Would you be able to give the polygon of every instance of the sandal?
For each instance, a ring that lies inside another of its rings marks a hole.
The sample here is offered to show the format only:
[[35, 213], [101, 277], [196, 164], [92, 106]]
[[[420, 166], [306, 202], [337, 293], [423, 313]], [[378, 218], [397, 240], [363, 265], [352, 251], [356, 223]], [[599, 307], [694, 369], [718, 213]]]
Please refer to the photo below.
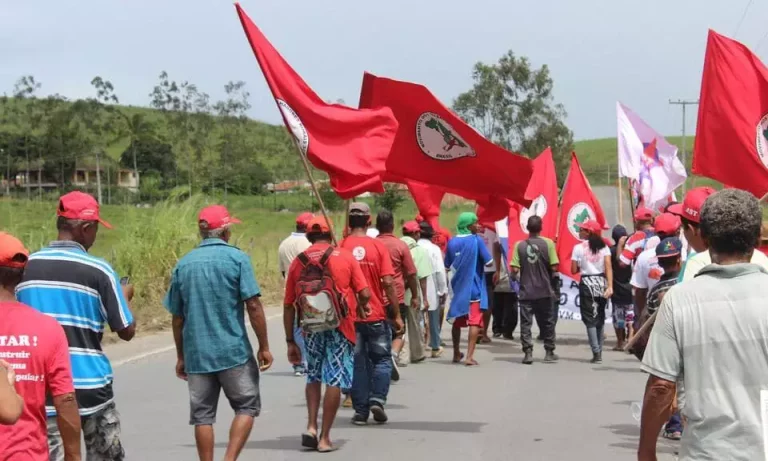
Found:
[[304, 432], [301, 437], [301, 443], [302, 447], [314, 450], [318, 450], [318, 440], [317, 435], [309, 432]]

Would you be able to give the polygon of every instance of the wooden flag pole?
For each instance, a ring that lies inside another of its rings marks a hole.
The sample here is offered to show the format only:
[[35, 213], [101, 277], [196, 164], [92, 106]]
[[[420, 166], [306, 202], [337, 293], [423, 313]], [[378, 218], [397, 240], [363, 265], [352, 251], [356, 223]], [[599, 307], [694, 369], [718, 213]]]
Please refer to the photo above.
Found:
[[622, 185], [621, 176], [617, 174], [617, 182], [618, 204], [618, 213], [617, 224], [623, 224], [624, 213], [623, 212], [623, 200]]
[[311, 173], [308, 160], [300, 148], [295, 143], [298, 153], [301, 159], [312, 189], [318, 201], [322, 213], [328, 224], [330, 231], [333, 244], [338, 245], [333, 226], [326, 208], [321, 196], [320, 195], [314, 179]]
[[654, 325], [658, 311], [657, 309], [648, 319], [635, 333], [632, 339], [630, 339], [624, 347], [624, 351], [629, 351], [639, 339], [642, 336]]

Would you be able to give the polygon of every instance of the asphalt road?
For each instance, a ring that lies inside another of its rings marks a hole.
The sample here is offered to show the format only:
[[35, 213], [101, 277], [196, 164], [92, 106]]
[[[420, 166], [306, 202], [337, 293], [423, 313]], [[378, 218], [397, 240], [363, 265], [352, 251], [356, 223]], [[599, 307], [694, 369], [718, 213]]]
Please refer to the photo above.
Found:
[[[552, 461], [557, 460], [626, 461], [635, 459], [639, 427], [631, 414], [630, 403], [641, 400], [646, 379], [634, 357], [618, 352], [605, 351], [603, 364], [593, 366], [582, 323], [562, 320], [558, 325], [560, 363], [550, 365], [541, 363], [544, 353], [541, 343], [536, 345], [534, 366], [521, 365], [522, 353], [518, 341], [499, 341], [480, 347], [477, 357], [481, 365], [473, 369], [451, 364], [449, 355], [402, 369], [403, 379], [392, 386], [387, 407], [391, 422], [382, 426], [355, 427], [350, 424], [351, 409], [340, 409], [332, 436], [341, 449], [327, 457], [339, 460], [376, 460], [409, 459], [452, 460], [456, 459]], [[196, 460], [192, 428], [188, 424], [188, 397], [186, 384], [174, 376], [175, 354], [171, 351], [172, 339], [167, 333], [106, 349], [115, 366], [117, 405], [122, 417], [123, 440], [129, 460]], [[286, 358], [279, 312], [270, 309], [269, 333], [276, 364], [261, 377], [263, 409], [240, 459], [297, 460], [320, 455], [301, 451], [298, 437], [305, 427], [304, 380], [293, 375]], [[223, 455], [232, 412], [222, 395], [216, 427], [218, 460]], [[674, 460], [675, 445], [662, 439], [659, 444], [660, 460]], [[610, 330], [607, 350], [613, 345]], [[151, 354], [159, 348], [165, 352]]]

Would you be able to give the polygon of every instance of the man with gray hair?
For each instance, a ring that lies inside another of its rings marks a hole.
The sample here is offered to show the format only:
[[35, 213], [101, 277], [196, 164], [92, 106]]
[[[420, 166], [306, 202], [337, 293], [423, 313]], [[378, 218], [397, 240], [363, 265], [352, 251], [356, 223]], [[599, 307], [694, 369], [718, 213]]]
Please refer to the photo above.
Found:
[[768, 397], [765, 385], [768, 374], [768, 323], [766, 319], [765, 301], [768, 297], [768, 273], [760, 266], [749, 262], [760, 238], [762, 214], [758, 199], [746, 192], [729, 188], [707, 198], [701, 212], [700, 231], [710, 251], [712, 263], [701, 270], [694, 279], [672, 287], [663, 297], [644, 357], [642, 369], [649, 374], [643, 405], [638, 461], [656, 460], [656, 442], [660, 429], [675, 409], [676, 382], [680, 380], [687, 394], [682, 412], [689, 424], [683, 435], [679, 460], [751, 460], [764, 459], [763, 413]]

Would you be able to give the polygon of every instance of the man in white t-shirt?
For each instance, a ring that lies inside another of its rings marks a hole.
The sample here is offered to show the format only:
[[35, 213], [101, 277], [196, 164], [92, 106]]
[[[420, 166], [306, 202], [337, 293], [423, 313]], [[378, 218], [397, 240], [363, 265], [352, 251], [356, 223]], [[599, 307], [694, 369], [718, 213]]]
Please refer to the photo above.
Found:
[[[312, 245], [306, 237], [306, 228], [310, 220], [314, 217], [312, 213], [306, 212], [299, 215], [296, 220], [296, 231], [281, 242], [278, 249], [278, 258], [279, 268], [284, 279], [294, 259]], [[294, 329], [294, 337], [302, 352], [302, 358], [303, 364], [294, 365], [294, 372], [296, 376], [304, 376], [306, 369], [306, 359], [307, 355], [305, 350], [302, 331], [297, 319]]]
[[635, 319], [639, 317], [646, 307], [648, 293], [659, 281], [664, 273], [664, 269], [659, 265], [655, 250], [660, 240], [669, 237], [675, 237], [679, 236], [681, 227], [681, 221], [679, 217], [670, 213], [663, 213], [656, 218], [655, 223], [656, 238], [649, 239], [646, 249], [638, 256], [633, 269], [632, 277], [630, 282], [634, 289], [634, 306], [636, 315]]
[[443, 351], [440, 338], [441, 330], [441, 326], [440, 309], [444, 304], [447, 297], [447, 281], [444, 260], [441, 249], [431, 241], [434, 235], [434, 230], [428, 222], [423, 221], [419, 224], [420, 230], [420, 237], [417, 244], [426, 250], [430, 258], [434, 271], [431, 278], [427, 281], [427, 296], [429, 303], [428, 313], [429, 331], [429, 346], [431, 350], [431, 358], [439, 358]]

